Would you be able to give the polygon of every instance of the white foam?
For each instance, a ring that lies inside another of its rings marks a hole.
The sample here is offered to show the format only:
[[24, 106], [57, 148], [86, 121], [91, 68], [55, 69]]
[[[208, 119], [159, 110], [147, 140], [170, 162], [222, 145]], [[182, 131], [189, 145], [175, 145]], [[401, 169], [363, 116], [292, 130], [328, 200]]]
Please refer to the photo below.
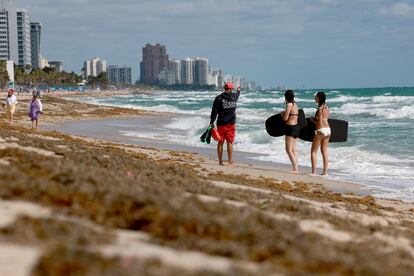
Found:
[[373, 97], [372, 98], [372, 102], [375, 103], [401, 103], [406, 105], [409, 104], [414, 104], [414, 96], [375, 96]]

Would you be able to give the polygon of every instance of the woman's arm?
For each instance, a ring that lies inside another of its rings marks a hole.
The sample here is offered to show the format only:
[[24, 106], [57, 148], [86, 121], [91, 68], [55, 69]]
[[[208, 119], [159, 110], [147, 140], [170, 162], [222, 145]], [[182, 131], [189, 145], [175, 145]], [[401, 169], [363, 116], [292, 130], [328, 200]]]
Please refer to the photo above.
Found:
[[289, 103], [285, 105], [287, 106], [286, 107], [284, 112], [282, 112], [282, 117], [284, 121], [287, 121], [289, 118], [289, 116], [292, 110], [293, 106], [293, 104]]
[[322, 106], [318, 108], [318, 114], [317, 118], [315, 118], [317, 123], [320, 125], [322, 124], [323, 118], [322, 120], [323, 116], [323, 108]]

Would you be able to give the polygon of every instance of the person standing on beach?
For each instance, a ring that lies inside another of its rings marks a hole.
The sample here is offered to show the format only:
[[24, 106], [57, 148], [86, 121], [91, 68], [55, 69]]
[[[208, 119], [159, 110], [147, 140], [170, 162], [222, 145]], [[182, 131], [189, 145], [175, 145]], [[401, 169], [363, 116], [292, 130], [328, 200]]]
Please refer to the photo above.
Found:
[[234, 86], [231, 82], [227, 82], [224, 86], [224, 93], [223, 93], [216, 97], [213, 105], [211, 115], [210, 126], [214, 127], [214, 123], [217, 117], [217, 124], [218, 132], [221, 138], [218, 142], [217, 150], [219, 161], [219, 165], [223, 167], [223, 154], [224, 142], [227, 141], [227, 149], [229, 166], [234, 166], [233, 157], [233, 146], [235, 138], [236, 132], [236, 115], [237, 101], [240, 95], [240, 86], [237, 90], [237, 94], [233, 92]]
[[43, 113], [43, 111], [42, 104], [39, 98], [40, 98], [40, 94], [41, 93], [37, 92], [33, 94], [33, 97], [31, 101], [30, 100], [29, 111], [28, 116], [29, 116], [32, 122], [32, 129], [37, 129], [38, 127], [38, 121], [41, 113], [42, 115]]
[[331, 129], [328, 122], [329, 117], [330, 113], [329, 109], [326, 103], [326, 94], [323, 92], [318, 92], [315, 96], [315, 101], [318, 105], [318, 109], [315, 116], [312, 120], [316, 125], [316, 129], [314, 138], [312, 143], [311, 154], [312, 174], [316, 174], [317, 157], [317, 153], [320, 147], [323, 159], [323, 171], [322, 175], [328, 175], [328, 146], [331, 135]]
[[291, 162], [292, 166], [292, 173], [299, 173], [298, 164], [298, 156], [296, 146], [297, 138], [299, 137], [300, 131], [298, 124], [299, 109], [294, 99], [294, 92], [291, 90], [287, 90], [285, 93], [285, 103], [286, 107], [284, 112], [282, 112], [282, 117], [285, 122], [286, 127], [285, 142], [285, 148]]
[[6, 110], [7, 119], [10, 124], [13, 125], [14, 123], [13, 117], [16, 110], [17, 100], [16, 96], [14, 95], [14, 91], [13, 89], [9, 89], [8, 92], [8, 94], [3, 104], [3, 108], [7, 109]]

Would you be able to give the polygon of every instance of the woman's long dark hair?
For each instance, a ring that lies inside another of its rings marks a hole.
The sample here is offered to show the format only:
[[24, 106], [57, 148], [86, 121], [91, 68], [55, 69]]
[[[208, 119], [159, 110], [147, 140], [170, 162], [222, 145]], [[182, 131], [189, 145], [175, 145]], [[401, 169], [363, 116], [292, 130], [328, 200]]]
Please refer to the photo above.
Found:
[[318, 97], [319, 103], [319, 107], [320, 107], [326, 103], [326, 94], [323, 92], [318, 92], [316, 95], [317, 99]]
[[290, 103], [294, 104], [295, 103], [294, 96], [295, 98], [294, 93], [292, 90], [287, 90], [285, 93], [285, 99], [286, 103]]

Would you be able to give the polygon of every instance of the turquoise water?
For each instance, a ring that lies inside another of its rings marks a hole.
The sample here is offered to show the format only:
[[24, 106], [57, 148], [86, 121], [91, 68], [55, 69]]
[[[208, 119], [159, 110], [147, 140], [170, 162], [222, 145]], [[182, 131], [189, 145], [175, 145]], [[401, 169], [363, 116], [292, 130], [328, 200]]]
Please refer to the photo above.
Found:
[[[330, 145], [331, 177], [361, 183], [374, 188], [376, 194], [387, 197], [414, 200], [414, 88], [374, 88], [370, 89], [325, 89], [328, 98], [327, 102], [331, 110], [331, 117], [350, 122], [349, 139], [348, 143], [334, 143]], [[220, 92], [163, 92], [133, 96], [122, 96], [110, 98], [89, 98], [87, 102], [175, 113], [170, 123], [163, 126], [155, 126], [151, 133], [143, 133], [139, 131], [139, 126], [124, 135], [134, 135], [140, 137], [154, 137], [188, 145], [202, 146], [197, 139], [207, 125], [212, 102]], [[235, 146], [237, 150], [261, 154], [259, 160], [290, 164], [284, 150], [284, 138], [269, 138], [264, 129], [264, 123], [266, 119], [284, 108], [284, 91], [243, 91], [238, 104], [238, 130]], [[313, 98], [316, 90], [296, 90], [295, 94], [299, 107], [304, 109], [307, 116], [313, 116], [316, 109]], [[300, 166], [309, 166], [310, 143], [298, 141]]]

